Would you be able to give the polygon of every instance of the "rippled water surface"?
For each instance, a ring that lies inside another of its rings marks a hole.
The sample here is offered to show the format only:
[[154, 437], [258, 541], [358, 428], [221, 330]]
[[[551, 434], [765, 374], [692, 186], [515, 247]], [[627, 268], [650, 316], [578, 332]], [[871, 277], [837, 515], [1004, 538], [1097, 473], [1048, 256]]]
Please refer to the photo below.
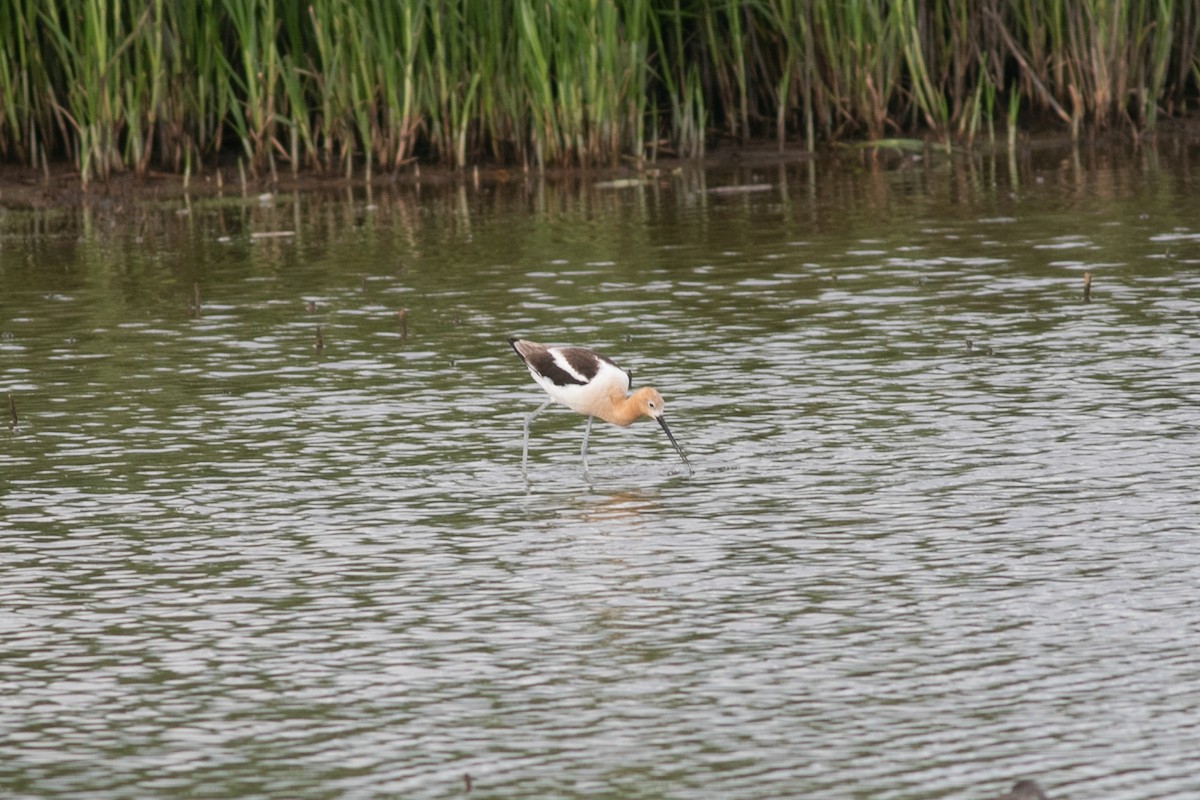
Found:
[[[1200, 501], [1200, 189], [1185, 148], [1167, 157], [999, 159], [806, 164], [661, 176], [640, 187], [606, 188], [573, 181], [394, 190], [374, 197], [307, 195], [2, 214], [0, 225], [0, 386], [18, 416], [0, 408], [0, 784], [5, 797], [232, 797], [988, 798], [1032, 776], [1056, 799], [1200, 797]], [[509, 335], [596, 347], [666, 396], [672, 428], [696, 468], [690, 477], [655, 424], [593, 429], [588, 476], [578, 460], [583, 419], [557, 408], [534, 422], [528, 480], [520, 472], [522, 418], [543, 399], [505, 341]], [[708, 190], [737, 183], [768, 185], [744, 194]]]

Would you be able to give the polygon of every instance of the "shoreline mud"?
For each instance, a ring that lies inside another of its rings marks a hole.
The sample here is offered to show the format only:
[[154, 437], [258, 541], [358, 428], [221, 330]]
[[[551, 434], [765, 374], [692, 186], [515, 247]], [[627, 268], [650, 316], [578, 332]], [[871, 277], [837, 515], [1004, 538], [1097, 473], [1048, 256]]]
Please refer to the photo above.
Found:
[[721, 143], [700, 159], [666, 158], [641, 163], [526, 169], [516, 166], [484, 164], [460, 170], [446, 165], [411, 165], [395, 173], [376, 173], [368, 180], [363, 169], [350, 176], [305, 168], [295, 171], [280, 169], [275, 175], [245, 176], [236, 163], [211, 166], [192, 176], [153, 170], [139, 176], [132, 171], [113, 174], [107, 181], [94, 180], [85, 187], [71, 164], [51, 164], [45, 169], [0, 163], [0, 209], [9, 210], [87, 207], [92, 204], [118, 210], [123, 205], [171, 201], [182, 198], [202, 198], [270, 193], [333, 192], [403, 187], [490, 186], [540, 180], [559, 181], [577, 180], [595, 183], [657, 178], [689, 170], [760, 169], [831, 160], [855, 160], [868, 168], [889, 169], [940, 158], [1014, 155], [1018, 161], [1105, 152], [1127, 158], [1141, 150], [1172, 149], [1200, 145], [1200, 123], [1176, 120], [1154, 136], [1131, 137], [1126, 130], [1104, 132], [1073, 142], [1067, 133], [1051, 131], [1022, 135], [1011, 155], [1002, 139], [950, 146], [928, 139], [896, 139], [836, 144], [811, 153], [798, 143], [780, 149], [775, 142]]

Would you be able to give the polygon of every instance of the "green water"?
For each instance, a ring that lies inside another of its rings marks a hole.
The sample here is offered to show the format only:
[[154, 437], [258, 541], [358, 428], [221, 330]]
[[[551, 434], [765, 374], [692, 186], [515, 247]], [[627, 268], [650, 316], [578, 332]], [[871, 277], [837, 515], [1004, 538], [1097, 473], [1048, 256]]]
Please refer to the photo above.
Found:
[[[1200, 198], [1185, 147], [1168, 156], [1042, 152], [1018, 161], [958, 158], [682, 172], [630, 188], [602, 189], [583, 179], [137, 205], [131, 208], [4, 212], [0, 219], [0, 395], [12, 395], [18, 422], [0, 427], [0, 786], [9, 797], [456, 797], [515, 797], [991, 797], [1028, 775], [1057, 797], [1178, 798], [1198, 792], [1200, 674], [1191, 643], [1200, 621], [1195, 479], [1200, 440]], [[586, 477], [578, 455], [584, 420], [560, 408], [535, 421], [527, 480], [520, 472], [522, 418], [544, 399], [505, 341], [510, 336], [596, 347], [666, 396], [672, 428], [696, 469], [690, 477], [655, 424], [594, 428]], [[767, 184], [762, 192], [710, 192], [733, 184]]]

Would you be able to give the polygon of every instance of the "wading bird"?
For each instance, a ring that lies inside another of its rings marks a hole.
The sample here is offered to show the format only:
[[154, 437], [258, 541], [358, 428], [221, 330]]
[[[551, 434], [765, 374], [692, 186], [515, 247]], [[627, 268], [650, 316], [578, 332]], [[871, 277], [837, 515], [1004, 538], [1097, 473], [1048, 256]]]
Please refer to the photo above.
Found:
[[522, 473], [526, 470], [531, 422], [552, 402], [557, 402], [587, 417], [581, 452], [586, 473], [588, 442], [593, 418], [597, 417], [620, 426], [627, 426], [643, 416], [657, 420], [691, 474], [691, 464], [669, 429], [663, 415], [664, 403], [662, 396], [652, 387], [643, 387], [629, 394], [630, 375], [609, 359], [587, 348], [548, 346], [514, 337], [508, 340], [535, 380], [551, 397], [525, 418], [522, 463]]

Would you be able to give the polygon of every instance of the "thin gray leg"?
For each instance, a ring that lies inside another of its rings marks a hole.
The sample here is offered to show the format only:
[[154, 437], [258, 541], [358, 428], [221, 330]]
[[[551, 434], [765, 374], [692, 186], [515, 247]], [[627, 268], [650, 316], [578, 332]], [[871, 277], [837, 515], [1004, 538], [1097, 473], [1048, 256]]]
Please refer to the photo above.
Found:
[[592, 416], [588, 416], [581, 449], [581, 455], [583, 462], [585, 473], [588, 472], [588, 464], [587, 460], [588, 444], [593, 418]]
[[534, 411], [526, 416], [524, 424], [524, 433], [522, 463], [522, 474], [526, 474], [530, 428], [531, 422], [553, 401], [548, 399]]

